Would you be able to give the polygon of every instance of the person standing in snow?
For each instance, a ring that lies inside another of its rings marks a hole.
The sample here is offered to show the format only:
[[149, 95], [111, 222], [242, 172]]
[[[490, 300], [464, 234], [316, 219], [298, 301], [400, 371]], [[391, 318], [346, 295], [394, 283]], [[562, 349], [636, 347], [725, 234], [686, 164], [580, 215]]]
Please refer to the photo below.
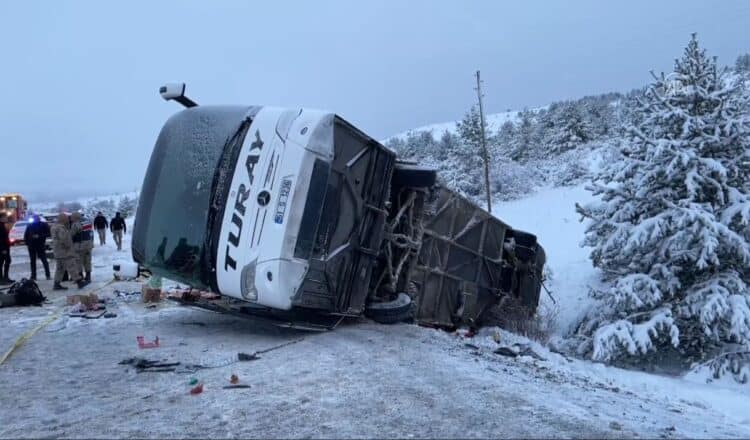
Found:
[[85, 274], [84, 281], [88, 283], [91, 281], [91, 272], [92, 268], [91, 264], [92, 250], [94, 246], [94, 239], [92, 231], [83, 230], [83, 226], [80, 213], [76, 212], [71, 215], [71, 231], [73, 244], [77, 257], [78, 273]]
[[79, 288], [83, 288], [87, 283], [82, 280], [78, 270], [78, 265], [76, 261], [76, 255], [72, 239], [70, 220], [66, 214], [61, 212], [58, 216], [56, 224], [51, 229], [56, 266], [53, 290], [68, 290], [61, 284], [65, 271], [73, 281], [75, 281]]
[[45, 248], [46, 239], [50, 236], [50, 229], [48, 223], [41, 221], [40, 215], [33, 215], [24, 233], [24, 239], [29, 253], [31, 270], [31, 279], [36, 281], [37, 257], [41, 260], [44, 268], [46, 279], [50, 281], [50, 271]]
[[102, 212], [98, 212], [94, 220], [93, 225], [97, 232], [99, 238], [100, 244], [102, 246], [106, 244], [106, 229], [108, 228], [109, 224]]
[[1, 213], [0, 216], [0, 284], [9, 284], [13, 282], [9, 276], [9, 272], [11, 261], [9, 231], [7, 224], [7, 217], [5, 213]]
[[115, 216], [110, 222], [110, 229], [113, 235], [113, 238], [117, 246], [117, 250], [121, 250], [122, 246], [122, 238], [126, 231], [126, 225], [124, 220], [121, 216], [120, 212], [116, 212]]

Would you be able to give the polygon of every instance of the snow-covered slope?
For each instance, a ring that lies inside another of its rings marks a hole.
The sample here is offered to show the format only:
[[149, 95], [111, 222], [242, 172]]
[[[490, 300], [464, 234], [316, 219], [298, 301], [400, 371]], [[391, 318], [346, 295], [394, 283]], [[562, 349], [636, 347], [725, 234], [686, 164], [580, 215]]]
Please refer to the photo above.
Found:
[[591, 302], [588, 295], [589, 287], [597, 284], [597, 273], [588, 257], [591, 250], [580, 246], [584, 230], [584, 223], [580, 222], [574, 208], [576, 202], [585, 203], [591, 199], [591, 194], [580, 185], [572, 187], [545, 188], [524, 199], [500, 203], [494, 206], [493, 213], [498, 217], [515, 228], [525, 230], [536, 235], [546, 252], [547, 266], [551, 272], [551, 279], [546, 284], [557, 304], [551, 304], [551, 299], [543, 292], [541, 301], [545, 302], [558, 311], [557, 333], [560, 337], [566, 335], [577, 322]]
[[[409, 133], [430, 132], [435, 138], [439, 138], [443, 132], [447, 131], [452, 133], [456, 133], [458, 121], [450, 121], [452, 122], [447, 122], [432, 124], [409, 130], [391, 137], [388, 139], [399, 138], [403, 139], [407, 137]], [[509, 111], [505, 112], [490, 114], [485, 117], [488, 133], [492, 133], [497, 132], [504, 123], [508, 121], [517, 122], [520, 111]]]

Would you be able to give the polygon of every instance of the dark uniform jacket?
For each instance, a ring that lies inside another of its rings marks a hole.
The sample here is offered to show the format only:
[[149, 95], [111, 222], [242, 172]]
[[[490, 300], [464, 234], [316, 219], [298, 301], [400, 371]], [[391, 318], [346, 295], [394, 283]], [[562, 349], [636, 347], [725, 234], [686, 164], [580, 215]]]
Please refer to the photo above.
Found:
[[108, 223], [106, 219], [103, 215], [97, 215], [94, 219], [93, 226], [94, 224], [94, 228], [98, 230], [105, 229], [108, 227]]
[[110, 223], [110, 229], [113, 231], [124, 230], [122, 231], [126, 232], [126, 225], [123, 217], [119, 217], [117, 216], [113, 218], [112, 219]]
[[24, 235], [24, 241], [28, 247], [33, 247], [37, 249], [43, 249], [47, 238], [50, 237], [50, 226], [45, 222], [38, 221], [30, 223], [27, 226]]
[[6, 250], [10, 249], [10, 245], [9, 232], [6, 226], [6, 222], [0, 222], [0, 250]]

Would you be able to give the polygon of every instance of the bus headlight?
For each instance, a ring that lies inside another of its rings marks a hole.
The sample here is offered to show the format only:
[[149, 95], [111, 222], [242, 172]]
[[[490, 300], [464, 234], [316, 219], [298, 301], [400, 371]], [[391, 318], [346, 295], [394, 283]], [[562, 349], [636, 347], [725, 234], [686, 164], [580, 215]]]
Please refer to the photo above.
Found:
[[243, 298], [249, 301], [257, 301], [258, 297], [257, 289], [255, 283], [256, 267], [257, 259], [252, 261], [242, 269], [241, 278], [241, 291]]

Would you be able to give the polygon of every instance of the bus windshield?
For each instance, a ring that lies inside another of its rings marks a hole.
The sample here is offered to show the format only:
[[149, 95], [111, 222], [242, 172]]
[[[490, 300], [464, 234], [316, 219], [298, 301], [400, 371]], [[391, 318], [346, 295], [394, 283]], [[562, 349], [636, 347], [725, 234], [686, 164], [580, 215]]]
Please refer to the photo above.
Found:
[[152, 153], [141, 193], [135, 223], [133, 241], [133, 255], [135, 260], [145, 265], [153, 272], [196, 287], [210, 288], [210, 270], [202, 264], [209, 249], [205, 249], [206, 238], [211, 232], [206, 230], [212, 191], [212, 182], [225, 145], [237, 131], [248, 111], [248, 107], [205, 107], [199, 106], [182, 111], [168, 120], [162, 129]]

